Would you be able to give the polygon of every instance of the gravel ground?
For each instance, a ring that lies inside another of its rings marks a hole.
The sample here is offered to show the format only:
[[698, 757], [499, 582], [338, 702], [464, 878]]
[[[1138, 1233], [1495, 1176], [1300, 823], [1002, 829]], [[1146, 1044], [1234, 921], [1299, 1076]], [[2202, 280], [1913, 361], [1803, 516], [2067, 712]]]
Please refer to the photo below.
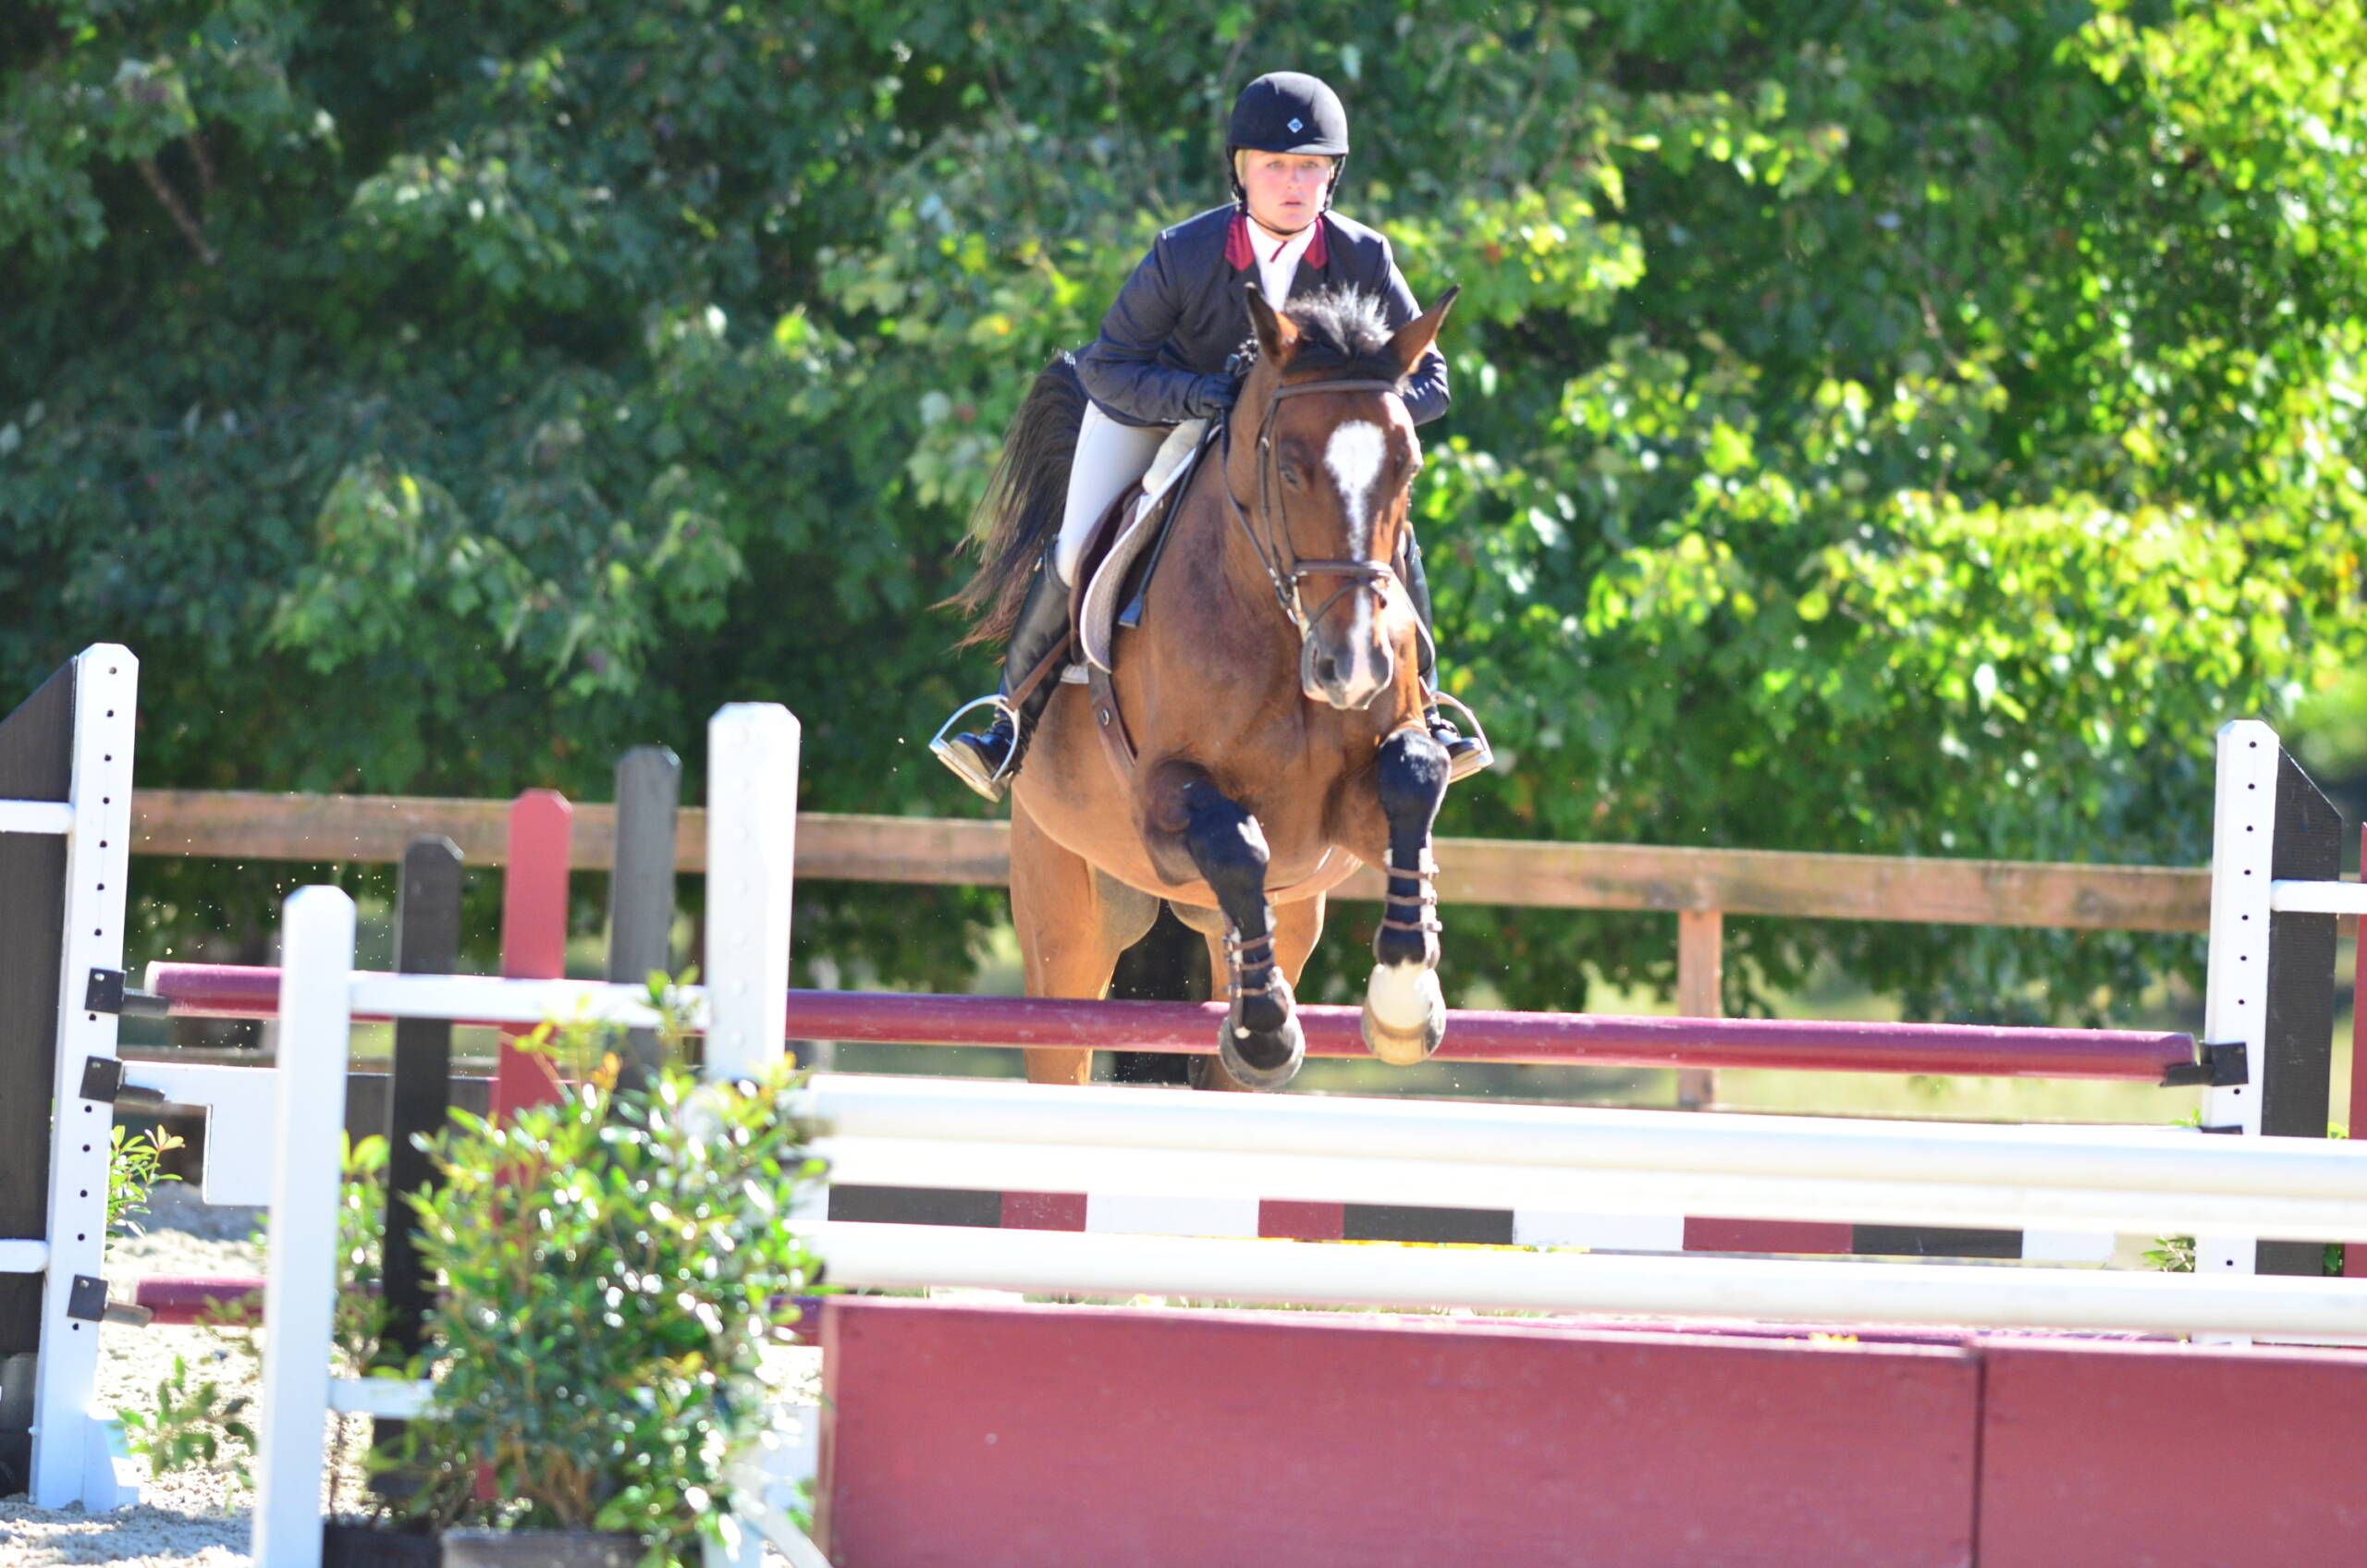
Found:
[[[192, 1568], [222, 1568], [250, 1562], [248, 1499], [231, 1503], [231, 1477], [224, 1470], [187, 1471], [153, 1480], [142, 1459], [133, 1463], [141, 1478], [141, 1505], [109, 1514], [32, 1508], [22, 1497], [0, 1501], [0, 1563], [35, 1565], [116, 1562]], [[103, 1403], [120, 1409], [153, 1410], [156, 1385], [169, 1375], [176, 1355], [186, 1358], [195, 1372], [202, 1364], [242, 1374], [246, 1359], [227, 1352], [235, 1337], [192, 1327], [132, 1328], [112, 1324], [103, 1327], [98, 1393]], [[117, 1300], [126, 1299], [137, 1280], [155, 1274], [260, 1275], [262, 1249], [249, 1243], [161, 1230], [112, 1243], [108, 1259], [109, 1282]], [[337, 1478], [345, 1496], [358, 1494], [359, 1473], [350, 1463]]]
[[[141, 1505], [108, 1514], [32, 1508], [22, 1496], [0, 1501], [0, 1568], [43, 1568], [55, 1564], [125, 1563], [154, 1568], [243, 1568], [250, 1564], [250, 1498], [225, 1470], [189, 1470], [152, 1479], [145, 1460], [132, 1462], [141, 1482]], [[228, 1349], [242, 1338], [193, 1327], [135, 1327], [104, 1326], [98, 1386], [101, 1403], [117, 1409], [153, 1411], [156, 1386], [169, 1375], [176, 1354], [188, 1360], [193, 1374], [210, 1364], [231, 1390], [255, 1395], [251, 1359]], [[159, 1229], [110, 1244], [107, 1274], [117, 1300], [128, 1299], [134, 1281], [153, 1275], [260, 1276], [262, 1249], [253, 1243], [182, 1231]], [[367, 1417], [331, 1417], [325, 1428], [325, 1449], [336, 1461], [329, 1485], [339, 1510], [359, 1510], [362, 1478], [360, 1458], [369, 1440]], [[811, 1403], [818, 1394], [819, 1352], [802, 1348], [781, 1353], [793, 1359], [798, 1399]], [[767, 1550], [768, 1563], [783, 1561]]]

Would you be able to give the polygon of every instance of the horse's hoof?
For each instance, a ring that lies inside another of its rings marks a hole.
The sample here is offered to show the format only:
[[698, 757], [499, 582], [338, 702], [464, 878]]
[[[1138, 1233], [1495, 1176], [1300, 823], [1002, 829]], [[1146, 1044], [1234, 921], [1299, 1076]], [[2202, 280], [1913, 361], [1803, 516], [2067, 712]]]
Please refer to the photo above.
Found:
[[1410, 1066], [1429, 1059], [1442, 1042], [1446, 1025], [1446, 1008], [1435, 970], [1406, 965], [1377, 965], [1371, 974], [1362, 1015], [1362, 1034], [1368, 1049], [1380, 1060], [1393, 1066]]
[[1260, 1034], [1237, 1032], [1230, 1020], [1219, 1026], [1220, 1059], [1226, 1072], [1245, 1088], [1263, 1091], [1282, 1088], [1294, 1077], [1305, 1059], [1304, 1031], [1294, 1015], [1286, 1019], [1280, 1029]]

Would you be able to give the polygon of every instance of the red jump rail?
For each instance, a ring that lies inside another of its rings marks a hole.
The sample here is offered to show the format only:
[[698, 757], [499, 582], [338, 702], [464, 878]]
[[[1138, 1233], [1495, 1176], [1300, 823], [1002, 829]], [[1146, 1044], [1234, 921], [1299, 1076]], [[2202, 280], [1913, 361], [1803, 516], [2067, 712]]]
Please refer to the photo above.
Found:
[[[2161, 1082], [2166, 1072], [2196, 1061], [2195, 1040], [2185, 1033], [1920, 1023], [1563, 1014], [1470, 1010], [1452, 1011], [1438, 1061], [1618, 1067], [1739, 1069]], [[800, 990], [789, 994], [787, 1033], [790, 1038], [964, 1047], [1054, 1047], [1209, 1055], [1224, 1009], [1209, 1004]], [[149, 988], [167, 1000], [169, 1016], [260, 1019], [276, 1016], [279, 975], [275, 968], [158, 962], [148, 971]], [[1311, 1057], [1364, 1058], [1358, 1008], [1305, 1005], [1297, 1010]]]

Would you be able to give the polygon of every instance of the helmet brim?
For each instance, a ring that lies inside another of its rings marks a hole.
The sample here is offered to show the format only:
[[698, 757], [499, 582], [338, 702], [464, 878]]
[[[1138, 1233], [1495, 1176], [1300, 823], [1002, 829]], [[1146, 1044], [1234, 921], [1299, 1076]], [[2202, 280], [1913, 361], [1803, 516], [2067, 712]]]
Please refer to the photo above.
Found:
[[1244, 141], [1229, 143], [1227, 153], [1242, 151], [1257, 151], [1280, 154], [1296, 154], [1346, 157], [1351, 150], [1344, 141], [1325, 139], [1288, 142]]

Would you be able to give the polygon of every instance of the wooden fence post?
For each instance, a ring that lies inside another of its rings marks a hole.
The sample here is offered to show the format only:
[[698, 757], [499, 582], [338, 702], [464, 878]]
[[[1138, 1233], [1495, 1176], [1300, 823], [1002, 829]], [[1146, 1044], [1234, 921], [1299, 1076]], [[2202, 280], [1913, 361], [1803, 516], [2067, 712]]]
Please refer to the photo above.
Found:
[[[1678, 1011], [1682, 1016], [1710, 1018], [1722, 1017], [1723, 911], [1714, 909], [1678, 911]], [[1677, 1074], [1677, 1104], [1680, 1109], [1703, 1109], [1714, 1104], [1716, 1073], [1711, 1069], [1683, 1069]]]
[[[607, 978], [612, 982], [644, 986], [652, 973], [671, 973], [670, 943], [675, 907], [676, 842], [681, 773], [681, 760], [667, 747], [644, 744], [628, 751], [616, 766], [615, 848], [610, 884]], [[628, 1030], [626, 1058], [620, 1084], [650, 1080], [660, 1067], [663, 1050], [654, 1029]]]
[[[573, 808], [564, 796], [551, 790], [530, 790], [518, 796], [508, 810], [500, 969], [505, 978], [563, 978], [568, 920], [568, 887]], [[557, 1100], [563, 1089], [549, 1060], [521, 1052], [510, 1042], [531, 1032], [530, 1027], [504, 1028], [491, 1098], [491, 1118], [498, 1122], [525, 1106]]]
[[[448, 1020], [407, 1018], [396, 1021], [385, 1121], [387, 1153], [381, 1273], [386, 1317], [379, 1365], [400, 1367], [423, 1346], [426, 1316], [434, 1305], [434, 1290], [418, 1255], [410, 1195], [437, 1184], [434, 1164], [412, 1142], [414, 1134], [440, 1132], [449, 1120], [452, 1024]], [[439, 836], [414, 840], [403, 856], [398, 897], [396, 968], [399, 973], [448, 974], [458, 973], [463, 860], [452, 840]], [[374, 1447], [388, 1466], [372, 1476], [372, 1489], [383, 1497], [401, 1497], [415, 1494], [421, 1476], [396, 1467], [406, 1423], [382, 1416], [374, 1422]]]

